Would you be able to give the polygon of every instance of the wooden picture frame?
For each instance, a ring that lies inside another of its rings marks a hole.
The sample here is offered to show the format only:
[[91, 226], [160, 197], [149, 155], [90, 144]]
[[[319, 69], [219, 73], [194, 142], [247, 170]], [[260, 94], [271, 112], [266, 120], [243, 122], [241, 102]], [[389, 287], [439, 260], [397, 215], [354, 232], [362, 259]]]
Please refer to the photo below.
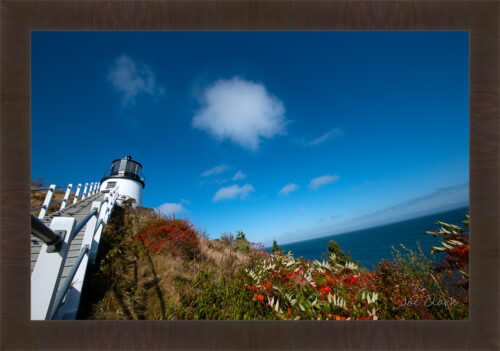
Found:
[[[187, 350], [218, 349], [406, 349], [482, 349], [493, 350], [499, 348], [499, 225], [500, 221], [499, 194], [499, 131], [499, 23], [500, 1], [342, 1], [284, 0], [259, 1], [239, 0], [172, 1], [38, 0], [1, 1], [1, 93], [0, 244], [0, 320], [2, 349], [182, 349]], [[470, 264], [470, 321], [462, 321], [153, 321], [30, 321], [29, 237], [30, 135], [30, 32], [38, 30], [196, 30], [461, 30], [470, 32]]]

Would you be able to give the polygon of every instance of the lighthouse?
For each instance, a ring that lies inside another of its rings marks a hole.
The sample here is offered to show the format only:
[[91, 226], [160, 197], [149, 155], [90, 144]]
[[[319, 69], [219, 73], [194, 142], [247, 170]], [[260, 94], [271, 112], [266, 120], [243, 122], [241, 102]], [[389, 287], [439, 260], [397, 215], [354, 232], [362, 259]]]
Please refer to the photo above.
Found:
[[142, 206], [142, 193], [145, 186], [145, 177], [141, 174], [142, 166], [139, 162], [132, 160], [132, 156], [126, 156], [126, 157], [112, 161], [110, 170], [106, 171], [101, 181], [100, 191], [104, 193], [110, 192], [113, 188], [118, 187], [119, 201], [131, 198], [136, 199], [137, 205]]

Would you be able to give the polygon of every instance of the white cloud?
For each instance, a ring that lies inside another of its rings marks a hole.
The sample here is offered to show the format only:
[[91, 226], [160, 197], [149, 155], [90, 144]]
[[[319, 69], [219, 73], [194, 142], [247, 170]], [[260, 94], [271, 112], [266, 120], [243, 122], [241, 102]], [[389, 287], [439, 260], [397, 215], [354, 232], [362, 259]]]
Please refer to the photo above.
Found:
[[233, 177], [232, 179], [235, 181], [245, 179], [246, 177], [246, 175], [241, 171], [237, 171]]
[[164, 94], [164, 89], [156, 80], [156, 76], [148, 66], [143, 63], [138, 63], [128, 56], [124, 54], [115, 61], [108, 75], [108, 78], [116, 91], [121, 96], [122, 105], [126, 107], [133, 105], [138, 95], [143, 94], [154, 96], [159, 96]]
[[185, 212], [187, 210], [183, 207], [183, 203], [164, 203], [158, 207], [159, 212], [166, 215], [173, 215], [181, 212]]
[[286, 196], [290, 193], [297, 190], [300, 187], [296, 184], [291, 183], [286, 185], [279, 191], [278, 195]]
[[205, 131], [215, 138], [220, 141], [227, 139], [240, 146], [251, 150], [257, 150], [263, 138], [271, 138], [276, 135], [285, 133], [286, 124], [284, 103], [276, 97], [268, 93], [264, 85], [244, 80], [239, 77], [235, 77], [229, 80], [219, 80], [203, 91], [201, 101], [203, 105], [194, 116], [191, 126]]
[[312, 179], [308, 186], [309, 189], [311, 189], [315, 190], [322, 186], [327, 185], [325, 184], [331, 183], [339, 179], [338, 175], [326, 175]]
[[204, 171], [201, 175], [201, 177], [208, 177], [213, 175], [217, 175], [222, 173], [229, 169], [230, 168], [226, 165], [222, 164], [223, 165], [216, 166], [208, 170]]
[[243, 199], [247, 197], [250, 193], [255, 191], [254, 187], [250, 184], [246, 184], [243, 186], [233, 185], [229, 187], [224, 187], [218, 190], [211, 201], [215, 202], [223, 200], [227, 200], [237, 198]]
[[307, 144], [311, 146], [320, 144], [332, 139], [336, 138], [336, 137], [344, 135], [345, 133], [344, 131], [338, 128], [335, 128], [317, 138], [312, 140]]

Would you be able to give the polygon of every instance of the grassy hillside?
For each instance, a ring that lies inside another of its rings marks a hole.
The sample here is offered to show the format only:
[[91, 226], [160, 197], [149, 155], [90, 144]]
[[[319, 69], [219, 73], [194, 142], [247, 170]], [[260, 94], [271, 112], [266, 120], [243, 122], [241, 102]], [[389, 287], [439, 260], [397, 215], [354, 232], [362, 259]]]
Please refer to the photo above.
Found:
[[[60, 209], [61, 203], [59, 200], [63, 200], [65, 194], [65, 190], [56, 190], [52, 198], [51, 203], [48, 209], [46, 214], [50, 214]], [[42, 206], [47, 194], [47, 191], [39, 191], [35, 192], [32, 192], [30, 197], [31, 203], [31, 208], [35, 208], [37, 207]], [[44, 185], [38, 182], [33, 181], [31, 185], [31, 190], [43, 188], [48, 188], [48, 185]], [[40, 209], [37, 210], [30, 213], [36, 216], [40, 213]], [[70, 197], [68, 203], [71, 204], [74, 197], [73, 193]]]
[[382, 261], [374, 271], [361, 269], [332, 244], [330, 260], [324, 262], [310, 261], [283, 254], [277, 246], [272, 254], [264, 252], [262, 247], [247, 241], [243, 232], [238, 232], [235, 239], [230, 233], [212, 241], [185, 219], [162, 216], [151, 209], [140, 207], [117, 206], [103, 234], [95, 267], [88, 268], [78, 319], [87, 319], [291, 319], [468, 319], [468, 234], [465, 229], [444, 224], [442, 230], [433, 234], [441, 239], [445, 246], [434, 249], [447, 252], [446, 260], [438, 266], [429, 261], [423, 252], [395, 252], [395, 262]]

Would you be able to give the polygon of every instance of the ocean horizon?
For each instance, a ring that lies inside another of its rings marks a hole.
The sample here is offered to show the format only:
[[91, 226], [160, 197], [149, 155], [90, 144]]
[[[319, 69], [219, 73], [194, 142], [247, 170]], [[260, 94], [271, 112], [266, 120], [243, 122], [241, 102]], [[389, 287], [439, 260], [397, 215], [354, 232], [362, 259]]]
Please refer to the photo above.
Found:
[[[424, 232], [438, 230], [440, 226], [435, 223], [440, 221], [462, 226], [469, 208], [467, 206], [445, 211], [368, 228], [290, 243], [278, 245], [287, 253], [291, 251], [294, 257], [303, 257], [310, 260], [316, 259], [321, 260], [327, 258], [327, 247], [330, 240], [336, 241], [346, 254], [350, 251], [351, 258], [361, 266], [368, 268], [372, 268], [384, 259], [393, 260], [391, 245], [404, 254], [400, 244], [414, 251], [418, 248], [417, 241], [427, 257], [434, 260], [441, 256], [437, 254], [431, 255], [430, 247], [439, 246], [440, 240]], [[270, 247], [265, 249], [269, 251]]]

